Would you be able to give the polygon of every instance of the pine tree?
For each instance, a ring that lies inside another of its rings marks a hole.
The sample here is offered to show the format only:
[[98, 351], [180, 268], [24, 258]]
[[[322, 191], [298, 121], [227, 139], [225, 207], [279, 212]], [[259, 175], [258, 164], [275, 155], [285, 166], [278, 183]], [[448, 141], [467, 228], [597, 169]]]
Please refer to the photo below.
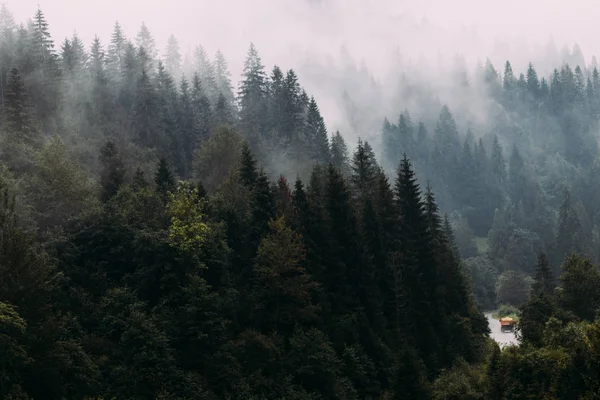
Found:
[[407, 109], [405, 111], [400, 114], [398, 123], [397, 127], [398, 133], [398, 143], [400, 146], [402, 152], [413, 156], [415, 147], [413, 131], [414, 129], [410, 114]]
[[306, 242], [307, 236], [304, 234], [308, 226], [308, 200], [306, 192], [303, 183], [299, 177], [295, 180], [294, 189], [292, 194], [292, 198], [294, 209], [294, 218], [291, 222], [294, 229], [301, 234]]
[[105, 71], [105, 62], [106, 64], [105, 56], [100, 39], [95, 35], [90, 51], [90, 61], [88, 67], [93, 76], [96, 77]]
[[137, 83], [135, 100], [133, 108], [133, 113], [132, 117], [134, 130], [136, 134], [135, 138], [142, 147], [157, 148], [166, 148], [164, 144], [165, 140], [163, 133], [160, 129], [160, 111], [157, 96], [154, 88], [146, 71], [142, 70], [140, 77]]
[[350, 170], [349, 163], [348, 148], [345, 140], [338, 130], [331, 136], [331, 143], [330, 147], [331, 151], [331, 162], [343, 175], [347, 176]]
[[41, 9], [37, 8], [33, 21], [33, 31], [31, 35], [31, 49], [33, 58], [38, 64], [46, 66], [50, 63], [55, 60], [54, 44], [49, 31], [49, 25]]
[[269, 78], [268, 91], [268, 132], [275, 137], [281, 137], [284, 127], [284, 122], [285, 114], [284, 107], [285, 103], [284, 82], [284, 76], [282, 71], [279, 66], [275, 65], [272, 70]]
[[159, 161], [157, 169], [154, 180], [156, 187], [156, 191], [165, 204], [167, 202], [169, 193], [174, 193], [176, 188], [176, 183], [175, 178], [165, 158], [161, 157]]
[[26, 91], [25, 86], [18, 69], [14, 67], [11, 71], [6, 91], [3, 118], [4, 116], [4, 126], [9, 135], [10, 135], [18, 142], [30, 144], [36, 142], [37, 136], [32, 115], [32, 109]]
[[124, 59], [127, 41], [123, 31], [118, 21], [115, 24], [108, 49], [107, 56], [107, 60], [108, 70], [110, 77], [118, 82], [120, 77]]
[[73, 64], [71, 49], [71, 43], [69, 39], [65, 38], [61, 47], [61, 59], [63, 63], [63, 70], [68, 71], [72, 70], [72, 62]]
[[301, 90], [296, 73], [292, 70], [289, 70], [286, 74], [283, 84], [283, 110], [284, 114], [282, 130], [280, 136], [284, 142], [290, 143], [294, 142], [296, 138], [298, 138], [301, 132], [301, 128], [303, 121], [302, 115], [303, 111], [301, 100]]
[[232, 113], [232, 109], [223, 93], [219, 93], [217, 101], [214, 108], [214, 123], [217, 127], [222, 126], [232, 125], [234, 121], [234, 118]]
[[292, 194], [287, 180], [282, 174], [277, 181], [276, 196], [276, 202], [277, 218], [283, 217], [286, 223], [293, 224], [295, 219], [294, 204]]
[[176, 79], [180, 79], [181, 73], [181, 65], [182, 59], [181, 55], [178, 41], [174, 35], [170, 35], [168, 40], [164, 58], [165, 58], [165, 65], [166, 69], [170, 75]]
[[215, 73], [215, 83], [220, 95], [224, 97], [227, 108], [232, 114], [235, 109], [235, 101], [231, 79], [231, 73], [230, 75], [228, 64], [224, 56], [220, 50], [218, 50], [215, 55], [214, 67]]
[[315, 321], [317, 317], [316, 313], [317, 307], [313, 305], [311, 299], [317, 285], [306, 272], [303, 266], [305, 253], [300, 236], [287, 226], [284, 217], [269, 222], [269, 232], [260, 242], [254, 267], [254, 295], [256, 303], [256, 315], [252, 322], [262, 329], [268, 330], [275, 329], [286, 335], [291, 335], [295, 326]]
[[268, 231], [269, 221], [276, 216], [276, 199], [266, 174], [262, 170], [259, 171], [255, 182], [252, 189], [252, 232], [250, 238], [250, 243], [254, 251], [257, 247], [260, 240]]
[[12, 14], [8, 9], [4, 3], [0, 8], [0, 36], [4, 41], [10, 42], [15, 31], [16, 31], [17, 27]]
[[112, 198], [118, 191], [121, 186], [124, 182], [125, 174], [125, 169], [124, 164], [114, 142], [108, 141], [102, 148], [100, 152], [100, 163], [101, 167], [100, 174], [100, 183], [101, 189], [100, 198], [102, 202], [106, 202]]
[[522, 201], [526, 187], [525, 164], [516, 145], [515, 144], [509, 161], [508, 178], [509, 188], [509, 193], [514, 203], [517, 204]]
[[136, 37], [136, 44], [139, 48], [143, 48], [148, 57], [150, 61], [150, 66], [151, 68], [153, 63], [157, 56], [157, 52], [156, 47], [155, 40], [152, 34], [144, 22], [142, 22], [140, 29]]
[[350, 192], [340, 172], [330, 163], [327, 169], [327, 179], [324, 192], [324, 205], [328, 216], [330, 234], [328, 242], [329, 251], [326, 271], [324, 276], [325, 288], [331, 295], [330, 301], [333, 313], [339, 315], [343, 314], [344, 310], [356, 302], [357, 298], [364, 299], [365, 292], [358, 287], [365, 282], [360, 282], [359, 272], [362, 266], [362, 261], [357, 250], [356, 223], [351, 206], [351, 199]]
[[568, 189], [566, 187], [563, 191], [563, 199], [559, 209], [557, 234], [556, 243], [556, 260], [557, 264], [561, 263], [563, 259], [573, 253], [581, 250], [581, 242], [583, 239], [581, 229], [581, 222], [575, 210], [571, 201], [571, 195]]
[[75, 31], [71, 39], [71, 62], [72, 70], [78, 72], [84, 69], [88, 62], [89, 56], [86, 51], [83, 43]]
[[516, 88], [516, 78], [515, 78], [511, 64], [509, 61], [506, 61], [505, 66], [503, 80], [503, 86], [505, 91], [508, 92]]
[[213, 114], [209, 100], [204, 91], [198, 74], [194, 74], [192, 82], [191, 101], [193, 111], [195, 118], [192, 140], [195, 146], [209, 138], [211, 128], [213, 125]]
[[531, 63], [529, 63], [527, 74], [527, 87], [530, 94], [534, 99], [538, 99], [540, 94], [540, 86], [538, 78], [537, 73]]
[[372, 199], [366, 197], [363, 201], [364, 205], [361, 210], [362, 220], [360, 221], [361, 231], [360, 241], [364, 246], [362, 254], [364, 261], [364, 266], [360, 272], [360, 279], [364, 290], [362, 299], [366, 314], [369, 319], [371, 328], [379, 333], [384, 333], [386, 326], [385, 312], [383, 307], [388, 294], [387, 291], [387, 285], [382, 285], [383, 281], [388, 279], [385, 240], [384, 232], [381, 225], [379, 216], [376, 211]]
[[326, 126], [314, 97], [311, 97], [308, 108], [307, 115], [305, 136], [308, 144], [311, 160], [315, 163], [327, 164], [330, 160], [330, 152], [328, 136]]
[[506, 169], [506, 163], [503, 154], [502, 148], [499, 143], [497, 135], [494, 135], [493, 144], [490, 162], [491, 164], [491, 173], [494, 180], [494, 186], [502, 190], [506, 187], [507, 174]]
[[377, 189], [379, 168], [376, 161], [375, 156], [371, 147], [368, 142], [363, 142], [360, 138], [359, 140], [357, 148], [353, 155], [351, 166], [352, 173], [350, 178], [353, 188], [355, 198], [363, 200], [359, 204], [364, 203], [365, 198], [374, 198]]
[[247, 143], [244, 143], [242, 147], [241, 160], [239, 174], [241, 183], [249, 188], [251, 188], [256, 183], [258, 178], [257, 163], [253, 156]]
[[402, 302], [409, 305], [404, 311], [402, 324], [409, 338], [413, 340], [429, 371], [434, 371], [438, 365], [438, 345], [433, 325], [438, 317], [433, 306], [435, 285], [437, 280], [437, 275], [432, 250], [432, 239], [424, 213], [424, 205], [421, 198], [421, 193], [409, 160], [405, 156], [400, 164], [396, 181], [395, 190], [399, 213], [399, 218], [402, 224], [399, 230], [399, 240], [400, 246], [402, 286], [403, 295]]
[[247, 138], [250, 148], [256, 149], [258, 145], [261, 133], [266, 126], [264, 118], [267, 104], [266, 103], [267, 87], [266, 76], [262, 62], [254, 45], [251, 44], [245, 61], [243, 74], [238, 95], [240, 110], [240, 121], [241, 131]]
[[194, 55], [194, 67], [195, 73], [197, 73], [203, 86], [205, 94], [210, 101], [212, 106], [214, 107], [218, 99], [219, 91], [215, 70], [213, 64], [202, 46], [197, 46]]
[[539, 294], [539, 293], [550, 294], [554, 293], [555, 284], [554, 277], [548, 260], [545, 253], [539, 253], [538, 260], [535, 272], [535, 282], [533, 285], [533, 292]]
[[499, 400], [504, 399], [505, 385], [502, 378], [501, 351], [498, 343], [493, 343], [493, 351], [491, 355], [489, 365], [487, 370], [488, 390], [485, 396], [491, 400]]
[[124, 46], [124, 50], [120, 65], [119, 88], [118, 100], [121, 108], [129, 112], [135, 104], [136, 86], [140, 78], [140, 72], [148, 74], [148, 70], [141, 65], [141, 60], [138, 56], [135, 47], [131, 42], [127, 41]]
[[175, 165], [178, 175], [184, 177], [188, 175], [188, 168], [191, 166], [185, 160], [191, 160], [191, 153], [194, 149], [192, 142], [192, 149], [186, 149], [186, 145], [190, 144], [185, 139], [185, 135], [182, 134], [178, 116], [181, 106], [178, 100], [178, 95], [176, 87], [172, 77], [163, 67], [161, 61], [159, 63], [155, 86], [157, 90], [156, 95], [158, 104], [160, 131], [165, 138], [163, 146], [168, 145], [171, 155], [171, 159], [175, 160]]

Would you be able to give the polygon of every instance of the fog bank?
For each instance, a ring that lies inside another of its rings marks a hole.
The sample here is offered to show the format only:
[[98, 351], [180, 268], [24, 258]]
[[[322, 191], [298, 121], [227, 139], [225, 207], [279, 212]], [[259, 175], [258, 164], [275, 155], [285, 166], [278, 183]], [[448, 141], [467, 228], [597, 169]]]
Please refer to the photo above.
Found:
[[[181, 0], [163, 1], [106, 0], [102, 2], [85, 2], [69, 0], [11, 0], [6, 3], [18, 22], [32, 17], [39, 3], [49, 21], [56, 45], [76, 31], [88, 45], [97, 33], [107, 45], [114, 23], [118, 20], [129, 37], [134, 38], [143, 20], [156, 38], [159, 49], [164, 49], [167, 37], [172, 33], [178, 38], [183, 53], [190, 52], [200, 43], [212, 55], [218, 48], [226, 55], [234, 79], [239, 79], [249, 42], [254, 42], [268, 70], [276, 63], [285, 69], [296, 68], [303, 86], [316, 97], [330, 128], [350, 129], [339, 101], [343, 91], [348, 90], [352, 99], [366, 104], [373, 103], [368, 96], [392, 97], [397, 88], [396, 80], [402, 70], [425, 72], [433, 79], [443, 79], [459, 53], [469, 70], [489, 57], [500, 72], [506, 59], [510, 59], [516, 73], [523, 71], [529, 61], [533, 62], [542, 76], [562, 62], [582, 59], [580, 54], [570, 55], [564, 51], [566, 45], [571, 52], [575, 42], [579, 45], [587, 63], [596, 52], [595, 38], [600, 34], [596, 21], [600, 20], [600, 9], [590, 0], [576, 0], [566, 3], [555, 0], [520, 2], [509, 0], [500, 3], [471, 0], [446, 1], [442, 0], [257, 0], [250, 2], [242, 0], [222, 0], [218, 2]], [[392, 112], [377, 105], [371, 112], [374, 120]], [[347, 78], [349, 74], [360, 80], [360, 85]]]

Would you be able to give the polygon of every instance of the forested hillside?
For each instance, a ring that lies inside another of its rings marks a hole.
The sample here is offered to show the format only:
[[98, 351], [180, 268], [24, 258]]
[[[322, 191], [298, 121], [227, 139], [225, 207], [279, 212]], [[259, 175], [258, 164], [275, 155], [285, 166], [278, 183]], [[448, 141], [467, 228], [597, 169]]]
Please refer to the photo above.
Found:
[[[599, 234], [597, 190], [597, 141], [600, 92], [600, 77], [596, 66], [560, 66], [550, 78], [538, 77], [533, 66], [518, 78], [507, 61], [502, 79], [490, 64], [459, 84], [465, 94], [485, 95], [485, 118], [472, 122], [468, 110], [437, 104], [435, 93], [422, 83], [399, 97], [415, 108], [383, 121], [381, 155], [366, 140], [350, 147], [341, 132], [329, 132], [316, 100], [302, 88], [294, 70], [266, 69], [255, 46], [250, 45], [239, 86], [231, 76], [223, 53], [210, 56], [198, 45], [193, 55], [182, 55], [176, 37], [170, 37], [165, 51], [157, 49], [151, 32], [143, 23], [136, 38], [127, 38], [117, 22], [108, 42], [83, 43], [76, 34], [56, 44], [41, 9], [27, 23], [18, 24], [3, 6], [0, 17], [0, 398], [13, 399], [457, 399], [596, 398], [600, 327], [595, 318], [600, 307]], [[522, 346], [502, 350], [488, 337], [489, 327], [482, 311], [502, 303], [520, 307]]]

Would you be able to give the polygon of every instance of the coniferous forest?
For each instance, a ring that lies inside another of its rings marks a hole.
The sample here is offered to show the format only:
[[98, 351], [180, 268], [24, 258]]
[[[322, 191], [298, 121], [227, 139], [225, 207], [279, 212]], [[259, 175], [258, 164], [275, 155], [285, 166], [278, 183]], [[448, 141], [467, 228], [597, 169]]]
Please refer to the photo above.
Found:
[[[239, 85], [231, 75], [224, 54], [209, 55], [200, 45], [186, 58], [172, 35], [165, 49], [158, 49], [150, 29], [142, 23], [137, 36], [128, 38], [117, 22], [109, 39], [85, 43], [76, 35], [55, 43], [42, 10], [20, 24], [4, 6], [0, 11], [0, 399], [298, 399], [597, 399], [600, 392], [600, 192], [600, 74], [596, 64], [558, 65], [549, 76], [538, 75], [534, 65], [520, 73], [507, 61], [499, 73], [490, 61], [472, 74], [458, 74], [453, 85], [464, 95], [486, 92], [486, 122], [470, 120], [468, 108], [440, 104], [433, 85], [416, 78], [397, 95], [408, 104], [380, 124], [380, 147], [361, 139], [351, 148], [343, 132], [329, 131], [315, 98], [303, 89], [296, 71], [264, 66], [257, 48], [250, 44]], [[517, 317], [519, 345], [500, 348], [492, 338], [485, 312], [499, 309]]]

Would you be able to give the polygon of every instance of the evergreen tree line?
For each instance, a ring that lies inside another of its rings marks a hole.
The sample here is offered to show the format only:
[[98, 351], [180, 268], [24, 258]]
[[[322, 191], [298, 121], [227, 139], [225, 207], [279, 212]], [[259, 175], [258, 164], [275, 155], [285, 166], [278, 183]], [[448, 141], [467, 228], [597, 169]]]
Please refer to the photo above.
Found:
[[[160, 159], [152, 181], [139, 168], [132, 179], [126, 179], [122, 155], [111, 141], [100, 151], [100, 190], [97, 204], [66, 223], [63, 234], [43, 243], [37, 242], [35, 232], [19, 218], [17, 201], [8, 188], [3, 187], [2, 216], [2, 345], [3, 349], [2, 398], [307, 398], [399, 398], [428, 396], [430, 385], [444, 368], [450, 368], [457, 360], [480, 361], [486, 348], [487, 321], [477, 308], [452, 241], [451, 229], [440, 217], [432, 191], [422, 193], [409, 160], [403, 158], [393, 185], [379, 166], [368, 143], [360, 143], [348, 165], [351, 171], [348, 179], [332, 164], [314, 169], [307, 185], [298, 178], [292, 188], [283, 176], [271, 183], [245, 143], [214, 193], [208, 195], [201, 182], [177, 181], [166, 159]], [[237, 134], [223, 128], [213, 140]]]
[[[442, 107], [436, 121], [426, 117], [422, 121], [414, 122], [409, 110], [402, 111], [396, 123], [385, 120], [382, 127], [383, 160], [394, 160], [404, 153], [413, 159], [422, 179], [428, 179], [438, 194], [441, 209], [449, 214], [455, 232], [460, 254], [466, 260], [480, 304], [491, 309], [498, 301], [519, 305], [526, 301], [537, 255], [541, 252], [547, 253], [556, 274], [565, 257], [574, 252], [588, 255], [598, 263], [600, 243], [598, 216], [600, 211], [596, 198], [598, 158], [597, 130], [600, 107], [600, 76], [597, 65], [572, 69], [567, 63], [547, 78], [539, 78], [533, 64], [517, 78], [507, 61], [502, 78], [489, 62], [477, 72], [470, 83], [466, 77], [458, 90], [465, 96], [476, 96], [476, 90], [483, 90], [491, 100], [486, 124], [473, 124], [461, 109], [457, 120], [447, 105]], [[516, 286], [502, 287], [505, 282], [513, 282]], [[461, 124], [467, 126], [462, 133]]]
[[[234, 93], [224, 57], [218, 52], [212, 61], [200, 46], [192, 57], [182, 57], [176, 38], [170, 37], [163, 57], [159, 56], [149, 29], [143, 24], [135, 40], [127, 39], [117, 22], [106, 50], [97, 37], [88, 49], [75, 34], [56, 49], [41, 9], [26, 25], [17, 25], [5, 7], [0, 10], [0, 343], [0, 394], [2, 398], [95, 399], [123, 398], [174, 399], [243, 399], [530, 398], [592, 398], [595, 391], [598, 294], [596, 181], [598, 69], [561, 67], [548, 79], [538, 79], [534, 67], [516, 79], [508, 62], [502, 80], [489, 63], [479, 76], [495, 102], [489, 131], [475, 125], [463, 135], [449, 108], [441, 105], [438, 120], [413, 124], [409, 111], [402, 112], [397, 123], [383, 123], [384, 154], [380, 165], [369, 142], [360, 141], [351, 156], [340, 132], [329, 134], [316, 102], [301, 88], [295, 73], [275, 67], [268, 76], [256, 49], [251, 44], [238, 92]], [[519, 329], [523, 346], [501, 350], [487, 337], [489, 326], [480, 309], [500, 302], [521, 305]], [[465, 93], [476, 85], [461, 78]], [[574, 251], [590, 255], [567, 257]], [[297, 178], [292, 186], [285, 177]]]
[[[23, 174], [32, 170], [32, 153], [43, 145], [44, 137], [55, 134], [84, 148], [99, 148], [106, 138], [119, 143], [128, 158], [136, 163], [146, 163], [147, 173], [156, 157], [165, 157], [173, 163], [177, 175], [185, 179], [194, 177], [193, 163], [195, 150], [220, 126], [233, 125], [243, 134], [255, 153], [269, 162], [265, 167], [275, 178], [279, 172], [299, 172], [308, 177], [312, 162], [327, 163], [331, 160], [329, 136], [316, 101], [301, 88], [294, 70], [284, 71], [274, 65], [269, 77], [254, 45], [250, 46], [238, 92], [234, 93], [227, 62], [219, 50], [211, 61], [202, 45], [182, 60], [177, 39], [170, 36], [163, 56], [159, 56], [153, 36], [144, 23], [135, 39], [128, 39], [117, 21], [107, 47], [98, 38], [87, 48], [76, 34], [64, 40], [60, 47], [56, 48], [43, 12], [39, 9], [27, 25], [17, 25], [8, 10], [2, 7], [0, 19], [0, 87], [1, 99], [0, 106], [3, 146], [2, 159], [13, 170]], [[330, 138], [334, 143], [343, 141], [337, 132]], [[86, 166], [92, 171], [98, 168], [94, 162], [87, 161]]]

